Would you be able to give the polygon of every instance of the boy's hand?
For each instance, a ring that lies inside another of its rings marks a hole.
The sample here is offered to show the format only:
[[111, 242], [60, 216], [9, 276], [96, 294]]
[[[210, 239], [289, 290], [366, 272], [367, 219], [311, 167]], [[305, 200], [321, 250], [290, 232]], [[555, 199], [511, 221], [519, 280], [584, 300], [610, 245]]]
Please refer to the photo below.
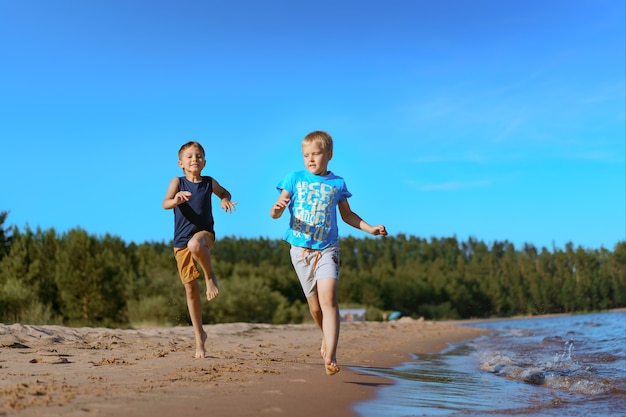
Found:
[[192, 193], [188, 191], [180, 191], [176, 193], [174, 197], [175, 201], [175, 205], [178, 205], [183, 203], [189, 200], [189, 199], [192, 195]]
[[285, 209], [288, 205], [290, 201], [290, 198], [286, 197], [282, 197], [278, 199], [275, 204], [275, 208], [281, 210]]
[[272, 218], [278, 218], [289, 204], [291, 198], [282, 196], [278, 198], [278, 199], [272, 207], [270, 213]]
[[224, 198], [220, 201], [220, 205], [222, 209], [226, 212], [231, 213], [236, 209], [235, 205], [236, 207], [237, 202], [231, 202], [228, 198]]
[[277, 210], [283, 210], [290, 204], [288, 203], [292, 200], [288, 197], [280, 197], [274, 204], [274, 208]]
[[380, 225], [373, 227], [371, 234], [375, 235], [387, 236], [387, 234], [388, 234], [384, 225]]

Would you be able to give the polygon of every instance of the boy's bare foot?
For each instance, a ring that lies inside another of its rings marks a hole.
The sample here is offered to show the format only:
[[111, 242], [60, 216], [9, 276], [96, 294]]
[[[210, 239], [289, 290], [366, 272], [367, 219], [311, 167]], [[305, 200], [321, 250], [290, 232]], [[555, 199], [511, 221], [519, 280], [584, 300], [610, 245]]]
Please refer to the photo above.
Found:
[[[336, 364], [336, 360], [332, 359], [330, 363], [326, 363], [325, 366], [326, 374], [330, 376], [334, 375], [340, 371], [340, 367]], [[326, 347], [325, 340], [323, 337], [320, 352], [322, 357], [326, 362]]]
[[207, 334], [203, 329], [202, 332], [200, 341], [196, 340], [196, 349], [195, 358], [205, 358], [206, 354], [205, 347], [205, 342], [207, 338]]
[[206, 280], [207, 289], [206, 293], [207, 297], [207, 300], [210, 301], [214, 299], [218, 296], [219, 292], [219, 290], [216, 276], [214, 276], [210, 279]]
[[340, 367], [335, 363], [331, 363], [325, 365], [326, 374], [330, 376], [334, 375], [340, 371]]

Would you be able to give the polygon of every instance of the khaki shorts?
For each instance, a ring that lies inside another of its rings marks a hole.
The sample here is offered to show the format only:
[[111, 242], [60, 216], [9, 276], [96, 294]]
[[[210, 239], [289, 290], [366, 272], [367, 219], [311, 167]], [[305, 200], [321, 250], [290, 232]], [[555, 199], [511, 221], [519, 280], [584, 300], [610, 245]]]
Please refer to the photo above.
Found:
[[317, 280], [320, 278], [333, 278], [339, 280], [340, 252], [340, 247], [337, 245], [328, 247], [322, 250], [314, 250], [301, 247], [291, 246], [290, 253], [293, 265], [300, 282], [305, 295], [308, 298], [317, 293]]
[[[191, 253], [187, 246], [182, 248], [174, 248], [174, 253], [180, 278], [183, 284], [189, 283], [200, 277], [201, 274]], [[193, 238], [200, 237], [204, 234], [207, 249], [210, 250], [215, 238], [213, 233], [206, 231], [201, 231], [196, 233]]]

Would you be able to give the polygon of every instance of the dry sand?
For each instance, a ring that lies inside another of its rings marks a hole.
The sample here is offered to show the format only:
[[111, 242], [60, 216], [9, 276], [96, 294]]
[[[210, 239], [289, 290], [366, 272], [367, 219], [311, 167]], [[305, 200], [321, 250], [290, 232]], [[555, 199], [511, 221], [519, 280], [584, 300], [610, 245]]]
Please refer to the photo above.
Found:
[[447, 343], [478, 337], [484, 330], [452, 324], [406, 319], [389, 322], [362, 322], [342, 323], [338, 354], [341, 372], [333, 376], [326, 376], [319, 350], [322, 333], [313, 325], [273, 325], [238, 323], [206, 326], [208, 358], [196, 360], [193, 333], [191, 327], [147, 328], [132, 330], [96, 328], [71, 328], [59, 326], [0, 325], [0, 416], [130, 416], [153, 417], [233, 416], [356, 417], [351, 405], [375, 396], [377, 388], [390, 384], [390, 380], [364, 373], [366, 367], [393, 367], [412, 359], [409, 353], [434, 353], [444, 348]]

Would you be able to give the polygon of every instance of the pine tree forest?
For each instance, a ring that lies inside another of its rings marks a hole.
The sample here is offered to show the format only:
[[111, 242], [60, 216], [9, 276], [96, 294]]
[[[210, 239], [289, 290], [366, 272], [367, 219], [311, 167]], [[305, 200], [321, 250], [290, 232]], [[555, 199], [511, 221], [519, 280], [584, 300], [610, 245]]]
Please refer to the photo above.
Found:
[[[367, 320], [382, 320], [387, 312], [398, 311], [404, 316], [437, 320], [600, 311], [626, 307], [626, 240], [610, 249], [585, 249], [570, 243], [564, 248], [537, 248], [528, 244], [519, 249], [507, 241], [487, 243], [472, 238], [460, 242], [454, 237], [428, 239], [400, 234], [383, 238], [362, 238], [346, 237], [340, 240], [341, 260], [339, 298], [340, 308], [366, 308]], [[0, 212], [0, 321], [6, 323], [117, 327], [188, 325], [189, 320], [184, 291], [177, 273], [171, 242], [126, 243], [116, 236], [95, 236], [79, 228], [60, 234], [53, 230], [4, 228], [7, 212]], [[288, 244], [278, 239], [247, 239], [227, 237], [217, 241], [212, 251], [214, 268], [219, 280], [220, 294], [216, 300], [203, 303], [205, 324], [236, 322], [273, 323], [300, 323], [309, 320], [308, 308], [290, 261]]]

